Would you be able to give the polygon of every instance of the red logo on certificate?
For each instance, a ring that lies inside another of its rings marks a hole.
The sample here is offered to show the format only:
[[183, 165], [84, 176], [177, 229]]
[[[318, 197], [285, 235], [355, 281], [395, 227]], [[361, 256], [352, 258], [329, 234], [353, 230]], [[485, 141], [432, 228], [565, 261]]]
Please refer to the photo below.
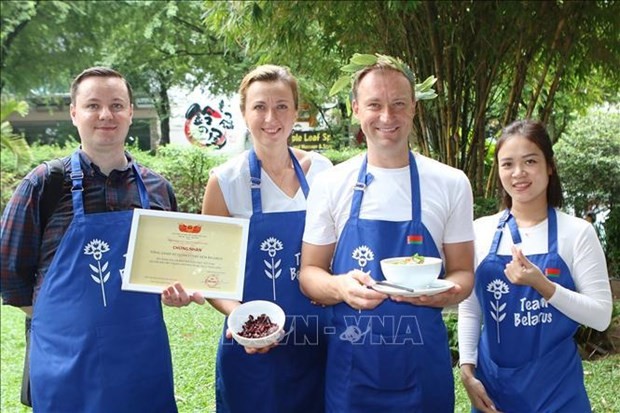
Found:
[[196, 234], [201, 232], [202, 227], [199, 225], [193, 225], [179, 224], [179, 231], [185, 233], [192, 233]]

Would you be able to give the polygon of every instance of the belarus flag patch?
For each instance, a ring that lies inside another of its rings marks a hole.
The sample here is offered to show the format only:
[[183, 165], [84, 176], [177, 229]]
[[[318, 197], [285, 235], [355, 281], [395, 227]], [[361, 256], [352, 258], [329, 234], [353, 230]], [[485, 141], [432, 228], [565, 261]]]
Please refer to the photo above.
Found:
[[407, 238], [407, 244], [418, 245], [422, 245], [423, 241], [423, 236], [421, 235], [408, 235]]
[[555, 278], [560, 276], [560, 269], [558, 268], [548, 268], [545, 270], [545, 274], [547, 277], [551, 277]]

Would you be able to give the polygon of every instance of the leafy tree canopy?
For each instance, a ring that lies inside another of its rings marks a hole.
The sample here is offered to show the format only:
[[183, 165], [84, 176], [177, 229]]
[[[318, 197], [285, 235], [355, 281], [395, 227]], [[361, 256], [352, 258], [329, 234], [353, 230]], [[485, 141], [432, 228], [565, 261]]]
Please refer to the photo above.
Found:
[[16, 134], [7, 119], [9, 115], [15, 112], [24, 117], [28, 112], [28, 106], [26, 102], [3, 98], [1, 99], [0, 122], [0, 146], [3, 150], [7, 150], [15, 155], [16, 162], [18, 167], [28, 166], [31, 156], [30, 149], [25, 139], [20, 135]]
[[72, 78], [88, 66], [103, 65], [113, 67], [124, 74], [137, 92], [147, 93], [153, 100], [162, 123], [162, 141], [168, 142], [168, 123], [170, 108], [167, 91], [174, 86], [191, 88], [208, 83], [214, 94], [233, 92], [241, 75], [247, 68], [237, 48], [224, 46], [201, 21], [201, 3], [181, 1], [98, 1], [92, 2], [70, 1], [4, 1], [2, 9], [3, 92], [22, 96], [45, 95], [67, 92]]
[[620, 206], [620, 180], [615, 177], [620, 177], [620, 105], [614, 105], [604, 109], [598, 108], [590, 111], [584, 116], [578, 117], [568, 128], [554, 147], [559, 172], [563, 186], [567, 203], [575, 208], [575, 213], [580, 216], [591, 210], [598, 212]]
[[367, 54], [379, 53], [399, 57], [411, 67], [419, 78], [436, 77], [437, 99], [419, 105], [415, 123], [416, 131], [415, 144], [424, 153], [462, 169], [470, 176], [477, 195], [494, 193], [494, 179], [485, 184], [485, 179], [495, 176], [494, 169], [485, 168], [488, 139], [494, 137], [501, 127], [518, 118], [535, 118], [545, 121], [557, 139], [568, 124], [577, 107], [587, 107], [615, 97], [620, 84], [620, 21], [619, 2], [556, 1], [534, 2], [530, 1], [394, 2], [343, 2], [329, 1], [285, 2], [257, 1], [235, 2], [205, 1], [205, 20], [230, 44], [241, 45], [255, 63], [269, 62], [289, 65], [299, 77], [314, 79], [306, 84], [315, 87], [314, 91], [303, 91], [317, 102], [324, 100], [330, 87], [341, 74], [339, 70], [354, 53]]

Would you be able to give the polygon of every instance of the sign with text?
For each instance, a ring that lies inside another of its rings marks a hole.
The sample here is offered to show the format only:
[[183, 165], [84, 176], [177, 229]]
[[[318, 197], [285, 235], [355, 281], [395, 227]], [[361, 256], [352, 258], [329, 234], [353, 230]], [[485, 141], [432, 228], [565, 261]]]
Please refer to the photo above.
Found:
[[291, 146], [305, 150], [321, 150], [329, 148], [330, 134], [324, 130], [318, 130], [296, 131], [294, 130], [291, 137]]

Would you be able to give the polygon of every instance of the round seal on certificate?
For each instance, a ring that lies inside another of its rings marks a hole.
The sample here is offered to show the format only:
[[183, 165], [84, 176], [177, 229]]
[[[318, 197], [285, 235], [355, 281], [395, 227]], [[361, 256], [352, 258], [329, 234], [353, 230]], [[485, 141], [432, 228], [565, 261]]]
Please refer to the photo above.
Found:
[[218, 286], [220, 282], [218, 276], [216, 275], [208, 275], [205, 279], [204, 283], [210, 288], [214, 288]]

